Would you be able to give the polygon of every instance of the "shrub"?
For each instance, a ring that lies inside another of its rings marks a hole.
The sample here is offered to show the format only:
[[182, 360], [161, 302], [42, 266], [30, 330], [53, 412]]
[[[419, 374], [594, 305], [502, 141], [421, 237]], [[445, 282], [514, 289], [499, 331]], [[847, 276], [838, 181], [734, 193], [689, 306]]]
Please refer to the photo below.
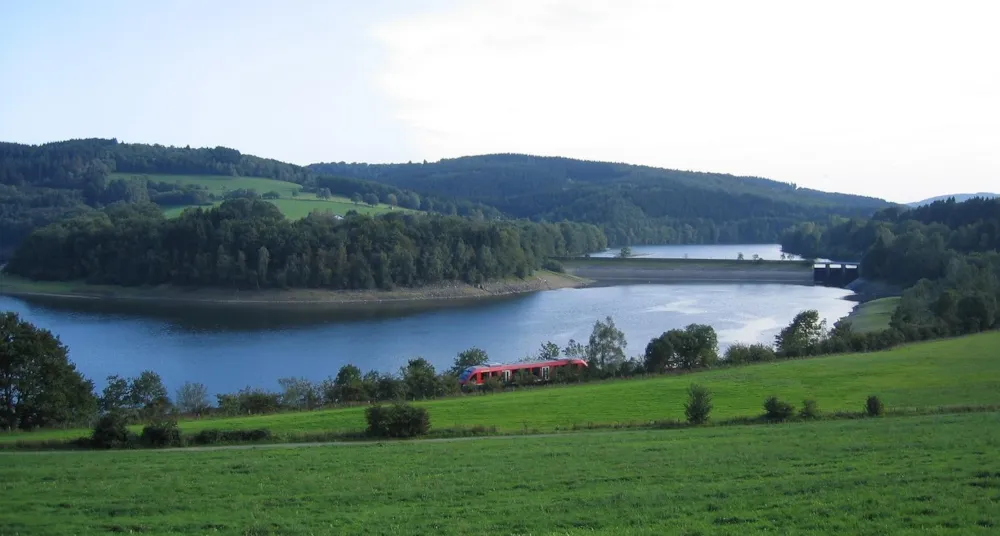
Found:
[[814, 419], [820, 417], [820, 412], [816, 401], [811, 399], [803, 401], [803, 406], [799, 413], [799, 417], [806, 419]]
[[199, 445], [206, 445], [222, 443], [238, 443], [257, 442], [270, 440], [273, 436], [270, 430], [263, 429], [229, 430], [207, 429], [199, 432], [192, 438], [192, 443]]
[[866, 415], [874, 417], [883, 415], [885, 410], [882, 402], [879, 397], [875, 395], [871, 395], [866, 399], [865, 411]]
[[789, 403], [782, 401], [775, 396], [771, 396], [764, 402], [765, 416], [766, 421], [778, 422], [786, 420], [794, 415], [795, 410], [794, 406]]
[[192, 442], [197, 445], [207, 445], [221, 443], [222, 441], [222, 431], [215, 429], [208, 429], [200, 431], [192, 438]]
[[365, 413], [368, 426], [366, 431], [368, 435], [376, 437], [405, 438], [428, 434], [430, 427], [429, 412], [424, 408], [418, 407], [403, 403], [390, 406], [384, 406], [378, 405], [367, 408]]
[[542, 264], [542, 269], [550, 271], [560, 273], [564, 273], [565, 269], [563, 265], [559, 261], [552, 259], [546, 259]]
[[143, 446], [154, 448], [177, 446], [181, 445], [181, 434], [176, 422], [167, 420], [157, 423], [153, 423], [144, 427], [139, 439]]
[[484, 392], [490, 393], [504, 390], [504, 385], [500, 378], [496, 376], [486, 378], [483, 383], [479, 388]]
[[763, 344], [753, 344], [749, 345], [738, 343], [729, 347], [725, 354], [725, 363], [734, 365], [752, 363], [774, 361], [776, 358], [773, 348]]
[[269, 392], [261, 389], [247, 387], [235, 393], [227, 394], [217, 394], [218, 406], [221, 412], [228, 415], [248, 415], [272, 413], [282, 409], [282, 394]]
[[128, 448], [134, 445], [134, 435], [127, 428], [127, 420], [124, 415], [117, 412], [113, 412], [102, 416], [96, 424], [93, 430], [91, 438], [91, 445], [96, 448], [108, 449], [117, 448]]
[[270, 440], [273, 436], [269, 429], [248, 429], [242, 430], [223, 431], [222, 436], [223, 441], [228, 442], [256, 442]]
[[697, 425], [707, 423], [712, 408], [710, 391], [706, 388], [696, 384], [692, 384], [688, 390], [688, 400], [685, 404], [685, 414], [688, 422]]

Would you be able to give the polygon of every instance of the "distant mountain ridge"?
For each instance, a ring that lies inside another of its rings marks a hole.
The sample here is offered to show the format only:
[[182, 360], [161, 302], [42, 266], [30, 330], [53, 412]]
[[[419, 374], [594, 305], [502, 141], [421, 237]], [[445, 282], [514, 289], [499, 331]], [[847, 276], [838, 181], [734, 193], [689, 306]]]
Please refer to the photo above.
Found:
[[963, 202], [976, 197], [991, 199], [992, 198], [1000, 197], [1000, 194], [995, 193], [979, 192], [980, 193], [964, 194], [952, 194], [939, 196], [930, 198], [906, 204], [911, 207], [917, 207], [930, 204], [939, 201], [945, 201], [950, 198], [954, 198], [956, 202]]
[[776, 242], [785, 229], [801, 221], [826, 219], [831, 216], [862, 217], [895, 205], [884, 200], [848, 194], [824, 192], [759, 177], [742, 177], [727, 174], [685, 171], [617, 163], [517, 154], [495, 154], [446, 159], [431, 163], [400, 164], [322, 163], [308, 166], [312, 171], [382, 183], [428, 195], [464, 199], [492, 206], [511, 216], [550, 221], [581, 221], [601, 225], [612, 244], [635, 244]]

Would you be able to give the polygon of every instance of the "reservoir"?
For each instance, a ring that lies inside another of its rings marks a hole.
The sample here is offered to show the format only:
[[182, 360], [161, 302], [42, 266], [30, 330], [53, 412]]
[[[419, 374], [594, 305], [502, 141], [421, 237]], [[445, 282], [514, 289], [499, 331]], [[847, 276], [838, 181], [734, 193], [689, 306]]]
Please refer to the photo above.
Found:
[[[741, 253], [746, 260], [751, 260], [756, 255], [763, 260], [802, 260], [798, 257], [789, 254], [782, 257], [783, 253], [779, 244], [736, 244], [732, 245], [638, 245], [630, 247], [632, 255], [637, 257], [679, 259], [687, 258], [692, 259], [736, 260]], [[590, 255], [594, 257], [616, 257], [620, 252], [620, 248], [610, 248], [605, 251]]]
[[507, 298], [431, 306], [383, 306], [347, 311], [245, 307], [218, 308], [101, 301], [0, 297], [0, 310], [18, 312], [24, 319], [59, 335], [79, 369], [101, 389], [110, 373], [132, 376], [147, 368], [160, 374], [171, 393], [187, 380], [204, 383], [212, 393], [229, 392], [248, 386], [276, 389], [278, 377], [304, 377], [317, 382], [334, 375], [343, 364], [353, 363], [365, 371], [395, 372], [412, 357], [425, 357], [441, 371], [451, 365], [457, 353], [474, 345], [486, 350], [494, 362], [515, 361], [536, 351], [543, 342], [552, 341], [563, 347], [571, 339], [586, 343], [595, 321], [610, 315], [627, 336], [627, 356], [640, 356], [649, 340], [667, 330], [695, 323], [711, 324], [718, 332], [721, 350], [735, 342], [772, 342], [777, 332], [802, 310], [816, 309], [830, 324], [849, 313], [855, 303], [845, 299], [849, 291], [815, 285], [728, 284], [644, 284], [553, 290]]

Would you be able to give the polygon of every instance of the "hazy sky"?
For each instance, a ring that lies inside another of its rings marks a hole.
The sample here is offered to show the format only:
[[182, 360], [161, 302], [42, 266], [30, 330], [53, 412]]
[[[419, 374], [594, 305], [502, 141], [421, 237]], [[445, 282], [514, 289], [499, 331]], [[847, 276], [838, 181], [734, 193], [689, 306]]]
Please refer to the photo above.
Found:
[[826, 190], [849, 191], [905, 202], [944, 193], [1000, 190], [1000, 3], [989, 1], [713, 1], [461, 0], [367, 1], [102, 1], [0, 0], [0, 140], [33, 143], [76, 137], [115, 137], [124, 141], [200, 146], [226, 145], [248, 153], [304, 164], [319, 161], [397, 162], [500, 152], [523, 152], [762, 176]]

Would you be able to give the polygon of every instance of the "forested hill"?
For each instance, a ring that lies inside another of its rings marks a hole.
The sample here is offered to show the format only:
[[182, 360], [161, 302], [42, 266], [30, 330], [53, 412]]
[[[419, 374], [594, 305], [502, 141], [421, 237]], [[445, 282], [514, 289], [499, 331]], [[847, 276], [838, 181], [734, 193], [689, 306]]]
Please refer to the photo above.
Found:
[[345, 196], [374, 196], [381, 200], [394, 196], [403, 207], [447, 214], [470, 215], [494, 220], [502, 215], [496, 209], [462, 200], [444, 200], [418, 195], [389, 185], [350, 178], [326, 176], [303, 167], [244, 154], [226, 147], [198, 148], [119, 143], [116, 139], [80, 139], [36, 145], [0, 143], [0, 257], [8, 253], [35, 228], [117, 202], [135, 202], [152, 201], [162, 206], [205, 204], [204, 194], [172, 184], [142, 184], [113, 177], [112, 173], [155, 174], [191, 174], [271, 178], [303, 185], [305, 191], [329, 190], [331, 194]]
[[907, 341], [957, 335], [1000, 328], [1000, 199], [973, 198], [963, 203], [950, 199], [911, 210], [896, 208], [880, 211], [870, 219], [837, 220], [824, 223], [803, 223], [788, 231], [782, 241], [783, 250], [806, 256], [861, 258], [862, 275], [867, 278], [883, 280], [911, 287], [905, 290], [892, 320], [892, 327], [903, 333]]
[[580, 223], [538, 224], [527, 222], [488, 222], [458, 217], [395, 213], [379, 216], [349, 215], [341, 220], [317, 212], [297, 221], [288, 221], [275, 206], [262, 200], [235, 199], [209, 209], [192, 209], [173, 219], [165, 218], [156, 205], [120, 203], [36, 230], [18, 248], [6, 268], [10, 273], [41, 280], [84, 280], [88, 282], [131, 286], [169, 284], [183, 286], [255, 289], [266, 288], [391, 289], [397, 286], [415, 287], [447, 281], [463, 281], [474, 284], [500, 278], [529, 276], [547, 257], [579, 255], [606, 248], [606, 241], [597, 227]]
[[939, 201], [915, 209], [893, 208], [879, 211], [870, 219], [857, 219], [802, 223], [787, 231], [781, 242], [785, 251], [808, 257], [862, 260], [862, 275], [909, 285], [923, 279], [938, 279], [945, 276], [955, 259], [978, 254], [996, 254], [1000, 247], [1000, 199], [974, 198], [964, 202]]
[[400, 164], [368, 164], [322, 163], [308, 166], [316, 172], [375, 181], [427, 195], [465, 199], [490, 205], [512, 216], [549, 221], [571, 220], [593, 223], [602, 227], [611, 242], [616, 244], [669, 243], [764, 242], [777, 241], [784, 230], [795, 223], [808, 220], [824, 220], [830, 216], [867, 216], [892, 204], [882, 200], [851, 195], [821, 192], [762, 178], [682, 171], [614, 163], [585, 161], [566, 158], [502, 154], [447, 159], [432, 163]]
[[953, 199], [958, 202], [966, 201], [975, 198], [987, 198], [987, 199], [1000, 197], [1000, 194], [985, 192], [978, 192], [980, 193], [968, 194], [952, 194], [934, 197], [920, 201], [909, 203], [908, 206], [914, 207], [918, 207], [931, 204], [931, 203]]

